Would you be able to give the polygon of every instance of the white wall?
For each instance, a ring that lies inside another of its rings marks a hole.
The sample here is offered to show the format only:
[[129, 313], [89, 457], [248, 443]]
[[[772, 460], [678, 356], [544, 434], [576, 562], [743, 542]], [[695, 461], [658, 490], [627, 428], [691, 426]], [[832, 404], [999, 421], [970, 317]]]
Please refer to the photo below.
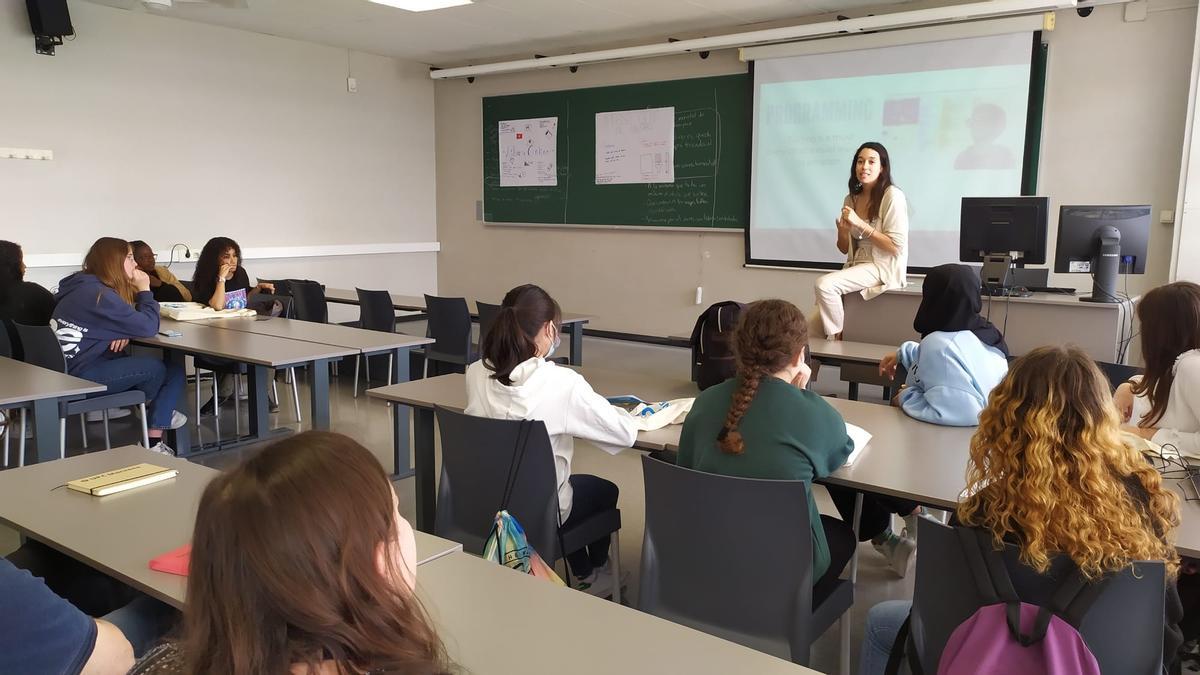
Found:
[[[475, 200], [482, 198], [481, 98], [485, 96], [745, 72], [732, 52], [715, 52], [705, 61], [693, 55], [581, 67], [576, 74], [563, 69], [437, 83], [436, 91], [438, 176], [439, 288], [443, 293], [497, 300], [509, 286], [528, 281], [544, 284], [568, 311], [594, 313], [593, 327], [641, 334], [667, 335], [687, 333], [700, 309], [693, 304], [695, 286], [705, 286], [705, 305], [724, 298], [786, 297], [804, 308], [812, 307], [814, 272], [744, 269], [744, 239], [737, 234], [510, 228], [487, 226], [475, 220]], [[1044, 36], [1050, 48], [1039, 192], [1051, 196], [1053, 204], [1153, 203], [1156, 211], [1174, 209], [1196, 15], [1194, 3], [1152, 0], [1147, 21], [1126, 24], [1121, 6], [1100, 7], [1086, 20], [1072, 12], [1059, 12], [1057, 30]], [[1130, 279], [1131, 293], [1166, 281], [1170, 258], [1172, 230], [1156, 224], [1151, 244], [1149, 275]], [[1085, 287], [1090, 283], [1079, 275], [1062, 275], [1055, 283]]]
[[[160, 250], [177, 241], [199, 246], [216, 234], [235, 237], [244, 248], [426, 242], [436, 251], [436, 224], [433, 84], [424, 65], [297, 41], [110, 8], [76, 0], [68, 3], [78, 36], [51, 57], [35, 55], [24, 3], [11, 0], [0, 3], [0, 146], [54, 150], [54, 161], [0, 160], [0, 237], [20, 242], [33, 263], [50, 254], [80, 254], [101, 234], [144, 239]], [[315, 278], [336, 286], [371, 285], [405, 293], [436, 290], [436, 253], [247, 261], [251, 275]], [[29, 278], [51, 285], [71, 268], [33, 268]], [[348, 72], [358, 79], [358, 94], [345, 90]]]

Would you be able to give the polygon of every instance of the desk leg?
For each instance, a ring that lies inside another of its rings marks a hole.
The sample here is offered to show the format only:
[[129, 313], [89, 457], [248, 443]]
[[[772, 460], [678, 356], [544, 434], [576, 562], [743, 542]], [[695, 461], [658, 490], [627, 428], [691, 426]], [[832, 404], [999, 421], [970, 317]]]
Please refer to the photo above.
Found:
[[853, 515], [852, 527], [854, 534], [855, 546], [855, 550], [850, 562], [850, 575], [849, 579], [852, 584], [856, 582], [858, 567], [858, 550], [860, 523], [862, 513], [864, 496], [862, 491], [858, 491], [855, 498], [854, 517]]
[[582, 366], [582, 354], [583, 322], [579, 322], [570, 324], [570, 350], [569, 359], [571, 365]]
[[330, 430], [329, 375], [329, 359], [308, 362], [309, 371], [311, 418], [312, 429], [319, 430]]
[[[415, 486], [417, 529], [431, 534], [434, 528], [436, 503], [435, 482], [434, 423], [434, 410], [427, 408], [414, 408]], [[402, 416], [397, 406], [397, 417]]]
[[36, 441], [36, 453], [34, 457], [34, 463], [41, 463], [58, 459], [60, 443], [59, 400], [54, 398], [33, 401], [34, 427], [34, 437]]
[[[391, 405], [393, 421], [394, 470], [393, 479], [400, 479], [412, 476], [414, 472], [409, 462], [409, 406]], [[409, 382], [409, 349], [397, 349], [392, 359], [392, 383]]]
[[857, 382], [848, 382], [848, 396], [849, 400], [856, 401], [858, 400], [859, 386]]
[[248, 365], [247, 370], [248, 378], [249, 434], [256, 439], [264, 438], [270, 429], [268, 405], [267, 386], [273, 374], [273, 369], [258, 365]]

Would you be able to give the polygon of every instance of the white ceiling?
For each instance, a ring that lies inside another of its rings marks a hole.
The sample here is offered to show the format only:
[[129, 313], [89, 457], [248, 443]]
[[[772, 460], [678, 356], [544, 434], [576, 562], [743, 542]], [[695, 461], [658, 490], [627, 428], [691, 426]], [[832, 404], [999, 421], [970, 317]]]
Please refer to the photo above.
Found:
[[[552, 55], [587, 50], [600, 45], [708, 30], [721, 33], [743, 25], [835, 12], [852, 13], [857, 9], [881, 5], [881, 0], [478, 0], [474, 4], [421, 13], [408, 12], [363, 0], [213, 0], [213, 4], [198, 4], [177, 0], [173, 9], [151, 13], [412, 60], [439, 66], [463, 65], [516, 54], [527, 57], [537, 52]], [[96, 3], [134, 11], [147, 11], [139, 0], [89, 0]], [[245, 8], [225, 7], [218, 3], [245, 4]], [[911, 0], [893, 0], [887, 4], [899, 4]]]

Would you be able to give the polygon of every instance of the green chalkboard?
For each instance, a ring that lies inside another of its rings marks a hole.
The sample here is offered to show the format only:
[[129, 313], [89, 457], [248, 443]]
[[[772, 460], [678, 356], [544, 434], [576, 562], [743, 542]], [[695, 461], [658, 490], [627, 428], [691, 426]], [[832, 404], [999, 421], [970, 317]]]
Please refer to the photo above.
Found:
[[[751, 94], [748, 74], [483, 98], [484, 218], [485, 222], [673, 227], [678, 228], [745, 228], [749, 217], [749, 154]], [[595, 184], [595, 113], [674, 106], [674, 182], [646, 184]], [[557, 160], [557, 186], [540, 187], [500, 187], [499, 122], [542, 117], [558, 117]]]

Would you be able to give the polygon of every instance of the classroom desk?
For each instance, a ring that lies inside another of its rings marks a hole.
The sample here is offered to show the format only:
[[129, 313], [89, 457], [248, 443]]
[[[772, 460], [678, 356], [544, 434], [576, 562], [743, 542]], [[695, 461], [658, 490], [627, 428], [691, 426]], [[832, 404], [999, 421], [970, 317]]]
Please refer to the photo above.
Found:
[[[1039, 346], [1076, 344], [1096, 360], [1116, 362], [1120, 337], [1130, 338], [1134, 303], [1138, 298], [1118, 304], [1089, 303], [1078, 300], [1085, 294], [1074, 296], [1036, 293], [1028, 298], [984, 297], [982, 313], [1005, 332], [1005, 338], [1013, 355], [1021, 355]], [[904, 341], [921, 339], [911, 326], [921, 299], [920, 284], [910, 284], [907, 288], [888, 291], [867, 302], [856, 292], [844, 296], [845, 312], [844, 336], [848, 340], [898, 346]]]
[[816, 673], [810, 669], [618, 604], [547, 582], [458, 551], [420, 568], [417, 577], [417, 591], [447, 648], [451, 660], [468, 672], [483, 675], [522, 673], [571, 673], [575, 675], [607, 675], [615, 673], [668, 673], [709, 674], [748, 673], [763, 675]]
[[[123, 447], [0, 472], [0, 522], [172, 606], [182, 608], [186, 593], [186, 578], [149, 569], [148, 561], [191, 540], [196, 511], [203, 489], [219, 472], [209, 467], [154, 453], [138, 446]], [[66, 481], [143, 462], [180, 470], [175, 479], [104, 497], [93, 497], [65, 488]], [[459, 543], [417, 532], [417, 550], [419, 566], [461, 549]]]
[[[33, 457], [33, 462], [44, 462], [58, 458], [61, 436], [59, 417], [59, 402], [65, 398], [103, 392], [108, 388], [104, 385], [0, 356], [0, 409], [31, 404], [34, 417], [34, 438], [36, 442], [36, 452]], [[20, 433], [20, 428], [11, 414], [8, 423], [13, 433]]]
[[[407, 435], [401, 440], [400, 433], [408, 428], [399, 426], [403, 411], [398, 408], [402, 405], [411, 406], [413, 413], [414, 463], [417, 529], [432, 531], [436, 504], [436, 478], [434, 428], [434, 406], [440, 406], [461, 412], [466, 406], [465, 374], [450, 374], [367, 390], [369, 396], [385, 400], [397, 408], [392, 416], [397, 425], [394, 435], [394, 460], [397, 467], [407, 466]], [[699, 393], [694, 383], [681, 380], [672, 380], [638, 374], [594, 369], [578, 369], [595, 391], [607, 396], [632, 394], [650, 402], [695, 397]], [[678, 444], [679, 424], [655, 431], [639, 433], [634, 448], [649, 451], [665, 450], [670, 443]]]
[[[328, 364], [345, 356], [359, 353], [359, 349], [276, 337], [237, 330], [218, 328], [200, 322], [182, 322], [162, 318], [161, 330], [178, 330], [182, 335], [173, 338], [160, 335], [130, 340], [137, 344], [166, 350], [171, 360], [183, 366], [185, 356], [208, 356], [247, 364], [250, 415], [249, 420], [249, 436], [235, 443], [260, 441], [267, 438], [270, 427], [267, 403], [267, 387], [276, 369], [308, 365], [309, 373], [312, 429], [329, 429], [329, 383]], [[176, 448], [185, 455], [191, 448]], [[218, 440], [218, 447], [230, 446]], [[229, 321], [233, 319], [221, 319], [213, 321]]]
[[[591, 316], [562, 312], [562, 331], [569, 336], [569, 360], [572, 365], [582, 365], [582, 348], [583, 326], [591, 320]], [[394, 309], [423, 312], [427, 309], [424, 296], [414, 296], [391, 294]], [[354, 305], [359, 305], [359, 300], [355, 289], [325, 288], [326, 302]], [[478, 320], [478, 313], [474, 301], [468, 301], [468, 308], [473, 320]]]

